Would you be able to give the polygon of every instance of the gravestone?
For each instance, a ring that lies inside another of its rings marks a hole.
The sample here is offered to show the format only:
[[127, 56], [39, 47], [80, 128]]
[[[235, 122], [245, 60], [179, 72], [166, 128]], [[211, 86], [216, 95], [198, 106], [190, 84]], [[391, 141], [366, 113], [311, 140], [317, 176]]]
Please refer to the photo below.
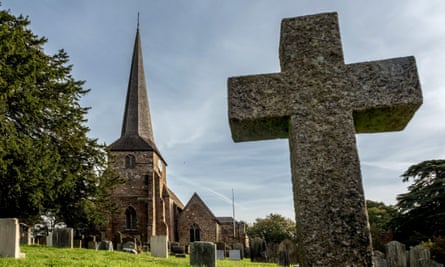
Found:
[[376, 267], [388, 267], [388, 266], [385, 255], [383, 252], [379, 251], [375, 250], [377, 251], [374, 251], [373, 259], [374, 265]]
[[391, 241], [385, 245], [385, 251], [388, 267], [407, 267], [407, 254], [405, 249], [405, 245], [397, 241]]
[[118, 232], [115, 233], [113, 237], [113, 241], [112, 239], [114, 245], [114, 249], [117, 250], [121, 250], [122, 248], [123, 241], [122, 237], [122, 233], [118, 231]]
[[52, 232], [52, 245], [53, 247], [66, 248], [73, 248], [73, 228], [54, 228]]
[[240, 252], [240, 255], [241, 261], [244, 257], [244, 245], [241, 243], [235, 243], [232, 245], [232, 249], [237, 250], [241, 251]]
[[192, 242], [190, 246], [190, 265], [193, 266], [197, 266], [216, 267], [216, 246], [213, 242], [195, 241], [197, 242]]
[[128, 241], [123, 244], [122, 249], [123, 251], [135, 254], [138, 254], [137, 249], [136, 243], [132, 241]]
[[223, 260], [225, 257], [225, 250], [221, 250], [217, 249], [217, 259], [219, 260]]
[[256, 237], [251, 239], [250, 240], [250, 253], [251, 261], [254, 262], [265, 262], [267, 261], [266, 252], [266, 244], [264, 240], [258, 237]]
[[228, 79], [228, 95], [229, 121], [234, 142], [282, 138], [289, 138], [295, 214], [298, 232], [299, 261], [302, 266], [372, 266], [372, 249], [355, 136], [356, 133], [371, 133], [402, 130], [422, 103], [422, 96], [414, 57], [408, 57], [352, 64], [344, 64], [337, 13], [327, 13], [315, 15], [284, 19], [281, 25], [280, 56], [281, 73], [233, 77]]
[[153, 257], [168, 258], [168, 239], [166, 235], [159, 235], [157, 236], [151, 236], [150, 238], [150, 242], [151, 254]]
[[26, 224], [20, 223], [19, 227], [20, 237], [20, 244], [23, 245], [31, 245], [32, 243], [32, 234], [31, 227], [28, 227]]
[[53, 245], [53, 233], [51, 230], [51, 233], [50, 231], [46, 237], [46, 245], [52, 247]]
[[113, 251], [113, 245], [112, 241], [106, 240], [101, 240], [103, 241], [98, 242], [97, 246], [97, 250], [100, 250]]
[[229, 256], [230, 260], [239, 260], [237, 261], [241, 260], [241, 251], [238, 249], [232, 249], [230, 250], [229, 251]]
[[25, 254], [20, 252], [20, 245], [19, 226], [18, 219], [14, 218], [0, 218], [0, 257], [24, 258]]
[[95, 235], [91, 235], [89, 236], [88, 236], [86, 240], [87, 244], [87, 248], [90, 249], [92, 249], [97, 250], [97, 246], [98, 244], [96, 240], [96, 236]]

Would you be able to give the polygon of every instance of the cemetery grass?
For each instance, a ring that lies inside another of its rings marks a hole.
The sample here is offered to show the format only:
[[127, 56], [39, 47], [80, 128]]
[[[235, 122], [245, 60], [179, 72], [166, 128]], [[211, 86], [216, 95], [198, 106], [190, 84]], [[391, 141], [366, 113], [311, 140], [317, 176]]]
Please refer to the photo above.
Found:
[[[98, 251], [86, 249], [68, 249], [58, 248], [36, 245], [30, 246], [21, 246], [21, 252], [26, 253], [26, 258], [22, 259], [4, 258], [0, 258], [0, 267], [33, 267], [37, 266], [54, 267], [111, 267], [130, 267], [155, 266], [159, 267], [176, 266], [190, 266], [189, 261], [189, 255], [185, 258], [178, 258], [171, 256], [166, 259], [151, 257], [150, 253], [143, 253], [136, 255], [118, 251]], [[242, 261], [218, 260], [217, 267], [227, 267], [244, 266], [248, 267], [271, 266], [276, 266], [276, 264], [260, 263], [252, 263], [248, 258]]]

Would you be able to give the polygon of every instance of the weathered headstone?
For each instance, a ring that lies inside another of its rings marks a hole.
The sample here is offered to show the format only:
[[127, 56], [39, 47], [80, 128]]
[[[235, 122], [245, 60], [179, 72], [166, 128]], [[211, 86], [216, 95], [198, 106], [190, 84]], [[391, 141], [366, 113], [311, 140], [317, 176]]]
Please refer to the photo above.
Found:
[[241, 261], [244, 257], [244, 245], [241, 243], [235, 243], [232, 245], [232, 249], [237, 250], [241, 251], [240, 252], [240, 255]]
[[391, 241], [385, 245], [385, 251], [388, 267], [407, 267], [407, 261], [405, 245], [397, 241]]
[[19, 224], [17, 218], [0, 218], [0, 257], [24, 258], [25, 254], [20, 252], [20, 247]]
[[114, 249], [117, 250], [121, 250], [122, 248], [123, 241], [122, 237], [122, 233], [118, 231], [118, 232], [115, 233], [113, 237], [113, 241], [112, 239], [114, 245]]
[[230, 250], [229, 251], [229, 259], [232, 260], [239, 260], [237, 261], [241, 260], [241, 251], [238, 249], [232, 249]]
[[251, 261], [254, 262], [265, 262], [267, 261], [266, 252], [266, 245], [264, 240], [258, 237], [256, 237], [250, 239], [250, 253]]
[[299, 259], [302, 266], [372, 266], [372, 251], [355, 136], [356, 133], [370, 133], [402, 130], [422, 103], [422, 96], [414, 57], [410, 57], [351, 64], [344, 63], [337, 13], [326, 13], [316, 15], [285, 19], [281, 23], [280, 57], [281, 72], [277, 73], [228, 78], [229, 119], [233, 140], [237, 142], [279, 138], [289, 138], [295, 213], [298, 231]]
[[126, 252], [132, 253], [134, 254], [138, 254], [137, 249], [136, 243], [132, 241], [128, 241], [124, 243], [123, 246], [122, 250]]
[[218, 248], [217, 253], [217, 259], [219, 260], [223, 260], [225, 257], [225, 250], [219, 250]]
[[73, 228], [54, 228], [52, 232], [52, 245], [53, 247], [66, 248], [73, 248]]
[[95, 235], [91, 235], [89, 236], [88, 236], [86, 240], [87, 244], [87, 248], [90, 249], [92, 249], [97, 250], [97, 246], [98, 244], [96, 240], [96, 236]]
[[28, 227], [26, 224], [20, 223], [19, 227], [20, 235], [20, 244], [23, 245], [31, 245], [32, 243], [32, 234], [31, 227]]
[[106, 240], [101, 240], [103, 241], [98, 242], [97, 246], [97, 250], [100, 250], [113, 251], [113, 245], [112, 241]]
[[159, 235], [157, 236], [151, 236], [150, 238], [150, 242], [151, 254], [153, 257], [168, 258], [168, 237], [165, 235]]
[[216, 267], [216, 246], [214, 243], [201, 241], [195, 241], [197, 242], [192, 242], [190, 246], [190, 265], [193, 266], [197, 266]]
[[373, 257], [374, 267], [388, 267], [388, 266], [385, 255], [383, 252], [375, 250], [374, 253]]

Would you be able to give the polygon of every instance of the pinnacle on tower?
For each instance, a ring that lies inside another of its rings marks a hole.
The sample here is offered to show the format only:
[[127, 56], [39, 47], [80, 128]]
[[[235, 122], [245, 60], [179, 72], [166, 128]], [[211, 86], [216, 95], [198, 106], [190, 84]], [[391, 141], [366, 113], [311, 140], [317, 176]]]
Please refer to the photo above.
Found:
[[154, 141], [149, 105], [146, 86], [140, 37], [139, 30], [139, 19], [136, 33], [129, 80], [123, 122], [122, 126], [121, 137], [110, 146], [111, 151], [155, 151], [159, 154]]

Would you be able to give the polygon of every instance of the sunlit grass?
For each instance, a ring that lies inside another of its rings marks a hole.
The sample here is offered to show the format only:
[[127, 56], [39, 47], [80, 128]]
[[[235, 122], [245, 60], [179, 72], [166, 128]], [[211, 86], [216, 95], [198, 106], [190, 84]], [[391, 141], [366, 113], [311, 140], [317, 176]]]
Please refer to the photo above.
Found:
[[[54, 267], [108, 267], [112, 266], [119, 267], [158, 266], [160, 267], [165, 266], [190, 266], [189, 261], [189, 255], [185, 258], [178, 258], [171, 256], [167, 259], [151, 257], [150, 253], [142, 253], [137, 255], [115, 251], [99, 251], [84, 249], [65, 249], [35, 245], [33, 246], [22, 246], [20, 251], [26, 254], [26, 258], [22, 259], [0, 258], [0, 266], [9, 267], [33, 267], [37, 266]], [[252, 263], [247, 259], [242, 261], [218, 260], [217, 267], [227, 267], [244, 266], [248, 267], [271, 266], [276, 266], [276, 264], [258, 263]]]

